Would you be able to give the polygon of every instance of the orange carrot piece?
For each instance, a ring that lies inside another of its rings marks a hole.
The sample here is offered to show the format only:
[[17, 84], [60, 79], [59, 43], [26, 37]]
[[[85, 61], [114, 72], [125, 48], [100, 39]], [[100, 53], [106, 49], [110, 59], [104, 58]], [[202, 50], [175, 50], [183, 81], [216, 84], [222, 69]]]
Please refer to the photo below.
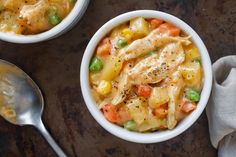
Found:
[[107, 120], [113, 123], [122, 124], [132, 119], [127, 109], [123, 106], [120, 107], [109, 104], [107, 104], [103, 106], [102, 109], [101, 109], [104, 115]]
[[196, 103], [187, 101], [183, 101], [180, 105], [181, 107], [181, 111], [186, 112], [184, 113], [188, 113], [194, 110], [194, 108], [195, 110], [197, 106]]
[[167, 116], [168, 112], [168, 110], [162, 107], [158, 108], [157, 108], [153, 110], [153, 113], [156, 117], [161, 118], [165, 118]]
[[180, 35], [180, 31], [182, 31], [177, 27], [169, 23], [163, 23], [165, 24], [161, 24], [159, 27], [161, 33], [166, 33], [171, 36], [179, 36]]
[[149, 21], [152, 29], [154, 29], [160, 26], [164, 21], [163, 20], [152, 18], [154, 19], [150, 19]]
[[115, 106], [107, 104], [103, 106], [102, 109], [101, 109], [106, 119], [111, 122], [116, 123], [118, 118], [117, 110]]
[[97, 53], [96, 51], [97, 55], [104, 57], [109, 55], [111, 51], [112, 46], [110, 42], [110, 39], [108, 38], [104, 38], [102, 42], [101, 42], [97, 48]]
[[148, 85], [137, 85], [137, 88], [136, 93], [138, 96], [145, 97], [149, 97], [151, 95], [152, 87], [151, 87]]

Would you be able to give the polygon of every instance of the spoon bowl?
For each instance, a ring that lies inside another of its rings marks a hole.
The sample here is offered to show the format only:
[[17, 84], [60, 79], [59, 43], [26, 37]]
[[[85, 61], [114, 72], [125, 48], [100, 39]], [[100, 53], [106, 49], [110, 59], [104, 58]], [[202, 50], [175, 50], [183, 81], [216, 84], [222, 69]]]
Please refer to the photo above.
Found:
[[19, 68], [13, 64], [3, 60], [0, 60], [0, 66], [4, 66], [5, 68], [10, 69], [0, 75], [6, 78], [9, 85], [10, 93], [5, 93], [10, 97], [9, 100], [9, 104], [11, 104], [10, 108], [11, 107], [15, 113], [15, 121], [9, 120], [8, 118], [4, 117], [6, 120], [13, 124], [22, 126], [27, 125], [31, 125], [37, 128], [48, 142], [57, 154], [60, 157], [66, 157], [65, 153], [62, 150], [56, 143], [46, 129], [41, 119], [42, 113], [43, 113], [44, 103], [43, 97], [41, 92], [39, 88], [33, 80], [23, 71]]

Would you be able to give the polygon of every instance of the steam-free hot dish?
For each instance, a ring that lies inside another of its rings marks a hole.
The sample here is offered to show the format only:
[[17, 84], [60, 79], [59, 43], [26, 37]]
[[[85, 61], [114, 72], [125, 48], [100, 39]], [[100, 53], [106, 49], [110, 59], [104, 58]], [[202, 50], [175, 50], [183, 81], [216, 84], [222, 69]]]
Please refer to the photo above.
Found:
[[147, 19], [138, 17], [116, 27], [108, 34], [102, 40], [98, 45], [89, 66], [89, 76], [91, 88], [91, 92], [97, 105], [107, 120], [129, 130], [140, 132], [144, 132], [175, 128], [179, 121], [190, 114], [195, 109], [200, 98], [200, 94], [202, 86], [203, 76], [201, 64], [201, 58], [197, 48], [191, 40], [190, 36], [174, 25], [159, 19]]
[[21, 34], [25, 35], [30, 34], [35, 34], [40, 33], [46, 31], [50, 29], [61, 22], [69, 13], [72, 9], [74, 5], [77, 0], [0, 0], [0, 31], [5, 32], [10, 32], [16, 34]]

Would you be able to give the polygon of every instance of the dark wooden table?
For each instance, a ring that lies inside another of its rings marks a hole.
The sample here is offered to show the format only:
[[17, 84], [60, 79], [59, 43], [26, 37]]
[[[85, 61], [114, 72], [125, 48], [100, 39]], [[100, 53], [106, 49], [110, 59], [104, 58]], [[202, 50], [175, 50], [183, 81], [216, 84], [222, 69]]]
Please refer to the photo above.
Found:
[[[0, 42], [0, 57], [17, 65], [30, 75], [37, 82], [44, 94], [46, 103], [44, 112], [43, 119], [47, 127], [56, 140], [70, 157], [122, 157], [126, 156], [139, 157], [215, 157], [217, 152], [211, 145], [209, 137], [207, 119], [205, 111], [194, 125], [182, 134], [175, 138], [161, 143], [144, 145], [127, 142], [112, 135], [99, 126], [99, 125], [91, 116], [86, 107], [81, 94], [79, 75], [81, 59], [87, 44], [92, 36], [98, 28], [110, 19], [122, 13], [133, 10], [144, 9], [151, 9], [164, 11], [172, 14], [182, 19], [195, 29], [197, 33], [201, 36], [208, 49], [213, 62], [223, 56], [236, 54], [236, 0], [129, 0], [125, 1], [121, 0], [92, 0], [82, 20], [68, 33], [56, 39], [38, 44], [20, 45]], [[36, 130], [30, 126], [22, 127], [14, 126], [0, 118], [0, 157], [56, 157], [56, 155]]]

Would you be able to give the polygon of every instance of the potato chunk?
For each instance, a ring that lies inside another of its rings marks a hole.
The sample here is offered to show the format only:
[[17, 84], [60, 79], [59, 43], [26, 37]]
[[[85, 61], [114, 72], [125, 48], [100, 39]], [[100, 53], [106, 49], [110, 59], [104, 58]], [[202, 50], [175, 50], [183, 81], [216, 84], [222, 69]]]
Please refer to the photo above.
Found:
[[134, 33], [133, 37], [136, 38], [141, 38], [147, 35], [150, 31], [149, 25], [147, 21], [143, 18], [141, 17], [137, 17], [139, 18], [132, 19], [130, 22], [130, 28]]
[[158, 119], [157, 117], [153, 116], [149, 116], [142, 124], [137, 127], [137, 130], [141, 132], [149, 131], [158, 129], [167, 128], [167, 123], [166, 119]]
[[101, 75], [103, 80], [105, 80], [109, 81], [113, 79], [117, 76], [118, 76], [122, 68], [123, 63], [119, 58], [119, 57], [110, 56], [112, 57], [108, 58], [106, 62], [103, 70], [102, 71], [102, 75]]
[[153, 88], [151, 95], [149, 99], [149, 106], [152, 108], [157, 108], [161, 105], [166, 103], [170, 100], [169, 99], [167, 88], [166, 88], [157, 87]]
[[200, 57], [200, 55], [197, 48], [192, 44], [189, 45], [184, 47], [185, 53], [185, 60], [186, 62], [190, 62], [194, 60], [195, 59], [199, 59]]
[[197, 89], [200, 89], [201, 88], [202, 80], [202, 74], [201, 65], [199, 63], [195, 62], [188, 62], [184, 64], [183, 64], [180, 69], [181, 69], [181, 72], [184, 79], [184, 83], [185, 82], [187, 86]]
[[131, 115], [131, 116], [135, 122], [139, 125], [140, 124], [146, 120], [148, 116], [148, 112], [147, 107], [142, 100], [141, 100], [137, 98], [138, 99], [133, 99], [129, 100], [127, 106], [128, 110]]

